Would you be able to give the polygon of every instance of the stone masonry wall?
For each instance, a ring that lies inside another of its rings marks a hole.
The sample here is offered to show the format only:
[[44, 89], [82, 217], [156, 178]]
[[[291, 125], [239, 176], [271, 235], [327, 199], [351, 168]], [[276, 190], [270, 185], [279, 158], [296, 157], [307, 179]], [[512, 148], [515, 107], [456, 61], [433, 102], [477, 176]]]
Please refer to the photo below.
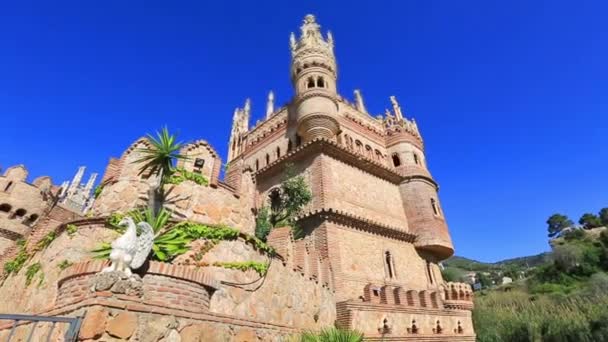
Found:
[[[357, 299], [363, 294], [363, 289], [367, 283], [375, 283], [380, 285], [387, 284], [395, 286], [402, 286], [409, 289], [428, 289], [430, 285], [426, 271], [426, 262], [420, 257], [412, 244], [360, 231], [353, 230], [337, 223], [326, 223], [328, 238], [329, 243], [334, 247], [333, 253], [339, 253], [339, 264], [335, 264], [332, 258], [332, 268], [335, 272], [339, 269], [339, 278], [334, 279], [335, 283], [341, 284], [341, 288], [336, 294], [338, 300]], [[393, 279], [389, 278], [385, 266], [385, 251], [391, 252], [395, 269], [395, 275]]]

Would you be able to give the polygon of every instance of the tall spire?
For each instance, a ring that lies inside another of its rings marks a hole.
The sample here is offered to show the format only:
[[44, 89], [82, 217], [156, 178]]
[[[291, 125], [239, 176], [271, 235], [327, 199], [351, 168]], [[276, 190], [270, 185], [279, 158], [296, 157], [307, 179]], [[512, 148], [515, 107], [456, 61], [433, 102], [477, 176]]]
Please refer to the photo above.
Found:
[[274, 112], [274, 95], [273, 91], [270, 91], [268, 95], [266, 111], [266, 119], [268, 119]]
[[86, 195], [89, 195], [93, 187], [95, 181], [98, 175], [97, 173], [93, 173], [90, 177], [86, 185], [84, 190]]
[[395, 96], [390, 96], [390, 100], [392, 104], [395, 115], [398, 120], [403, 120], [404, 118], [400, 107], [397, 101]]
[[354, 92], [356, 108], [360, 111], [364, 113], [367, 113], [361, 93], [359, 89], [355, 89]]
[[70, 185], [67, 193], [70, 194], [74, 193], [78, 187], [79, 187], [86, 168], [85, 166], [81, 166], [78, 170], [73, 179]]

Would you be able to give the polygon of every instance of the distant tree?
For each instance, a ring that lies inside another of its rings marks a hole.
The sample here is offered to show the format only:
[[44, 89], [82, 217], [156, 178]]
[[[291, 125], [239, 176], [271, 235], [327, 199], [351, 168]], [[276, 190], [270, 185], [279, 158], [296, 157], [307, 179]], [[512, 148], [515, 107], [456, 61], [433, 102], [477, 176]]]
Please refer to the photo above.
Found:
[[573, 226], [574, 223], [566, 216], [561, 214], [554, 214], [547, 219], [548, 228], [548, 236], [553, 237], [557, 236], [566, 228]]
[[599, 217], [591, 213], [584, 213], [579, 220], [579, 224], [581, 224], [582, 225], [584, 229], [589, 229], [596, 228], [602, 226], [602, 223]]
[[602, 208], [599, 212], [599, 218], [603, 226], [604, 226], [608, 227], [608, 207], [604, 208]]
[[481, 272], [478, 272], [476, 275], [477, 282], [481, 284], [483, 288], [484, 288], [488, 287], [492, 285], [492, 281], [490, 277]]
[[447, 267], [442, 270], [442, 276], [445, 282], [457, 282], [461, 281], [462, 275], [462, 273], [457, 271], [456, 269], [448, 267]]

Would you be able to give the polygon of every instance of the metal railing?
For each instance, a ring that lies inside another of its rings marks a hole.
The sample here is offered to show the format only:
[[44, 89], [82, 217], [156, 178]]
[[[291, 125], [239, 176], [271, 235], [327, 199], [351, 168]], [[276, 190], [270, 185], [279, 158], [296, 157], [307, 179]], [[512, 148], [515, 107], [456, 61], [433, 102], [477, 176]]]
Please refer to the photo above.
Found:
[[[9, 314], [0, 314], [0, 322], [9, 320], [9, 324], [0, 324], [0, 336], [7, 336], [5, 341], [9, 342], [16, 336], [17, 330], [23, 330], [24, 334], [20, 334], [19, 341], [44, 341], [50, 342], [54, 332], [55, 332], [57, 324], [67, 324], [67, 328], [64, 337], [64, 342], [73, 342], [77, 341], [78, 335], [82, 321], [82, 317], [66, 317], [44, 316]], [[50, 327], [41, 325], [41, 323], [50, 323]], [[49, 330], [44, 335], [42, 331], [44, 329]], [[2, 333], [8, 330], [8, 335]], [[34, 340], [35, 333], [37, 334]], [[12, 320], [12, 326], [10, 323]]]

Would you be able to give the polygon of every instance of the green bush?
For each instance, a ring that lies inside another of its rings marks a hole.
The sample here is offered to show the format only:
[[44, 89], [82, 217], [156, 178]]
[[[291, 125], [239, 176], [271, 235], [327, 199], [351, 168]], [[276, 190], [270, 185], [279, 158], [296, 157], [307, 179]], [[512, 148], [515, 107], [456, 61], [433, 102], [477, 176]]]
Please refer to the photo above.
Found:
[[363, 342], [363, 334], [356, 331], [333, 328], [327, 328], [317, 332], [309, 331], [301, 334], [299, 340], [301, 342]]
[[255, 236], [261, 240], [266, 241], [269, 233], [272, 228], [269, 218], [269, 211], [268, 207], [264, 206], [264, 207], [260, 208], [256, 217]]

